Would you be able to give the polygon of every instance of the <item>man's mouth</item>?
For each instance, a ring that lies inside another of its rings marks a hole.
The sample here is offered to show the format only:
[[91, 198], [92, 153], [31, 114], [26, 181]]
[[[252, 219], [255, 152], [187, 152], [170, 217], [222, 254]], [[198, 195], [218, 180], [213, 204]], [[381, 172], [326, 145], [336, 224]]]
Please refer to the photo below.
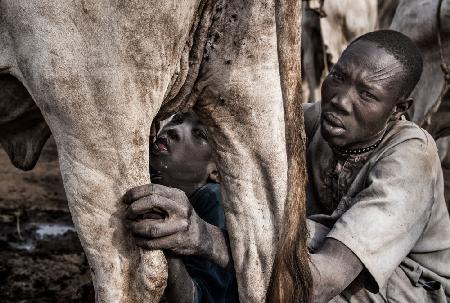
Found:
[[158, 153], [163, 152], [168, 152], [169, 150], [168, 145], [168, 141], [166, 137], [158, 137], [153, 143], [152, 150]]
[[325, 130], [329, 133], [336, 136], [341, 134], [345, 132], [345, 127], [342, 121], [338, 116], [333, 113], [329, 112], [327, 112], [322, 114], [322, 124]]
[[329, 112], [325, 112], [323, 115], [323, 118], [333, 126], [343, 128], [345, 129], [345, 127], [342, 121], [338, 116], [333, 113]]

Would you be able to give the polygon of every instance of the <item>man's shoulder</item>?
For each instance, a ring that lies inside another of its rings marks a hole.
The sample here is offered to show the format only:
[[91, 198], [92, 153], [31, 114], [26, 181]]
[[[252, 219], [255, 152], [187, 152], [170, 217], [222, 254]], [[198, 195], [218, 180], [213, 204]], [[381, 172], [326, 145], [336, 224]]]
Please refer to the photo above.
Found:
[[389, 171], [393, 169], [392, 167], [400, 167], [402, 168], [394, 173], [401, 174], [411, 177], [410, 174], [421, 174], [425, 177], [427, 175], [434, 180], [441, 174], [440, 162], [436, 145], [434, 140], [429, 133], [412, 122], [406, 121], [395, 121], [390, 124], [384, 138], [378, 147], [376, 151], [372, 154], [368, 163], [370, 167]]
[[308, 139], [310, 141], [314, 135], [314, 134], [318, 128], [320, 120], [321, 110], [321, 104], [319, 100], [318, 102], [312, 103], [305, 103], [303, 106], [304, 112], [304, 116], [305, 132]]
[[437, 152], [437, 148], [434, 140], [430, 134], [425, 130], [416, 124], [412, 122], [403, 120], [399, 120], [390, 123], [386, 132], [385, 137], [383, 140], [383, 145], [387, 148], [403, 148], [406, 146], [415, 146], [423, 150], [424, 152], [431, 153]]

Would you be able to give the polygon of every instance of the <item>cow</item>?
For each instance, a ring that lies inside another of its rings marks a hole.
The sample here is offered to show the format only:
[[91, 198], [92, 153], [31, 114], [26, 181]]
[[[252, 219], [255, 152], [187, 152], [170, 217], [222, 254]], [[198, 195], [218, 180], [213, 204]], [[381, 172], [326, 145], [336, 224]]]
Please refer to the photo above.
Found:
[[376, 26], [380, 29], [387, 29], [391, 26], [392, 20], [394, 16], [399, 3], [399, 0], [378, 0], [378, 26]]
[[[91, 267], [97, 302], [158, 302], [166, 283], [166, 263], [162, 252], [138, 250], [123, 223], [125, 207], [121, 197], [129, 188], [149, 183], [149, 144], [150, 126], [154, 118], [161, 119], [175, 112], [194, 107], [209, 128], [223, 187], [224, 206], [241, 302], [263, 302], [270, 276], [285, 204], [302, 212], [304, 207], [305, 166], [303, 156], [305, 138], [302, 129], [303, 117], [300, 102], [300, 1], [177, 0], [173, 1], [133, 0], [129, 1], [103, 0], [0, 0], [0, 141], [15, 166], [30, 170], [36, 162], [42, 147], [51, 132], [57, 145], [62, 176], [74, 224]], [[310, 287], [309, 266], [307, 261], [305, 221], [299, 220], [296, 239], [299, 250], [296, 261], [305, 268], [304, 287], [297, 290], [299, 300], [308, 301]]]

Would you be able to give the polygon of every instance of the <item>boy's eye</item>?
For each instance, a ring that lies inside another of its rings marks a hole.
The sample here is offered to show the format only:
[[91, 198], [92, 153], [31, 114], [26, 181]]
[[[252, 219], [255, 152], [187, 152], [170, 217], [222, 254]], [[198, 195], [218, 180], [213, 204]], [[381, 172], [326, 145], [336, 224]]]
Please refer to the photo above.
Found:
[[174, 115], [171, 121], [172, 123], [178, 125], [183, 123], [184, 119], [183, 114], [179, 113]]
[[207, 133], [205, 131], [198, 129], [194, 129], [193, 131], [196, 136], [201, 138], [205, 140], [207, 140]]
[[330, 71], [329, 75], [333, 80], [342, 81], [343, 79], [343, 75], [334, 70]]

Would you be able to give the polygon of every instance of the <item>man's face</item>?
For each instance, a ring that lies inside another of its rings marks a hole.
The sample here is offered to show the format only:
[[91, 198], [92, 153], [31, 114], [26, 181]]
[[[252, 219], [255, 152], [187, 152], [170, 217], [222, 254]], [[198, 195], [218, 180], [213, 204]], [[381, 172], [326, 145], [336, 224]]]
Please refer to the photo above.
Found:
[[151, 147], [151, 164], [152, 168], [160, 172], [163, 185], [175, 187], [178, 185], [169, 183], [186, 182], [198, 183], [203, 182], [208, 175], [208, 165], [211, 161], [212, 151], [207, 139], [207, 131], [205, 126], [201, 124], [197, 116], [191, 113], [178, 113], [159, 131], [157, 136]]
[[401, 75], [403, 71], [402, 65], [391, 55], [375, 43], [364, 41], [358, 41], [350, 45], [332, 69], [324, 81], [321, 88], [322, 100], [321, 130], [323, 138], [331, 145], [350, 148], [359, 148], [372, 144], [382, 133], [399, 99], [401, 88]]

